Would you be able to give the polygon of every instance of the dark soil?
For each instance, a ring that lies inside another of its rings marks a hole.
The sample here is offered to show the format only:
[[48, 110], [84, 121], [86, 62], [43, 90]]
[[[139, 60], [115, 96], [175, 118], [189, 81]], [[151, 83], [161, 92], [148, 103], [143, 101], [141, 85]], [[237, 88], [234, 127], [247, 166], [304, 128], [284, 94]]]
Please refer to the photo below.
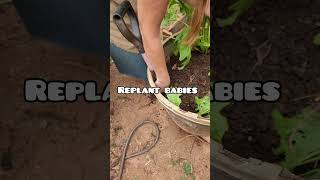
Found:
[[192, 112], [196, 112], [195, 97], [197, 96], [201, 98], [205, 96], [209, 96], [210, 86], [210, 79], [209, 75], [210, 65], [210, 55], [201, 54], [197, 52], [193, 52], [192, 55], [191, 61], [186, 68], [182, 70], [178, 70], [177, 68], [179, 65], [179, 58], [172, 58], [170, 63], [168, 66], [169, 72], [171, 79], [171, 85], [174, 87], [198, 87], [198, 94], [182, 94], [180, 97], [182, 101], [180, 108], [184, 110]]
[[0, 180], [16, 180], [31, 179], [35, 180], [54, 179], [82, 180], [97, 179], [105, 179], [108, 175], [106, 158], [110, 154], [106, 152], [108, 132], [107, 125], [108, 103], [87, 103], [80, 98], [76, 103], [28, 103], [24, 101], [23, 88], [24, 80], [28, 78], [42, 78], [46, 80], [95, 80], [102, 89], [108, 79], [108, 75], [100, 57], [81, 53], [72, 49], [65, 49], [59, 46], [42, 41], [33, 39], [25, 29], [14, 7], [10, 4], [1, 4], [0, 9], [0, 80], [2, 84], [0, 88], [1, 105], [0, 110]]
[[[272, 149], [277, 146], [279, 142], [279, 138], [273, 126], [273, 121], [271, 117], [271, 113], [273, 109], [279, 109], [284, 115], [291, 116], [297, 113], [307, 106], [316, 104], [315, 100], [316, 96], [309, 96], [315, 94], [319, 94], [320, 88], [320, 47], [315, 46], [312, 42], [313, 36], [320, 32], [320, 1], [316, 0], [295, 0], [273, 1], [257, 0], [254, 6], [231, 27], [222, 29], [214, 25], [213, 40], [215, 45], [212, 56], [214, 60], [211, 68], [215, 71], [214, 80], [226, 80], [230, 81], [243, 80], [257, 80], [261, 81], [274, 80], [280, 81], [282, 97], [278, 103], [234, 103], [226, 108], [222, 113], [228, 118], [230, 127], [229, 131], [224, 135], [223, 144], [225, 148], [237, 154], [247, 158], [252, 157], [271, 162], [277, 162], [280, 157], [274, 155]], [[217, 1], [214, 11], [214, 17], [226, 17], [227, 7], [235, 1]], [[265, 42], [271, 45], [271, 49], [268, 54], [266, 50], [262, 51], [267, 56], [260, 65], [256, 65], [257, 61], [257, 53], [256, 49]]]

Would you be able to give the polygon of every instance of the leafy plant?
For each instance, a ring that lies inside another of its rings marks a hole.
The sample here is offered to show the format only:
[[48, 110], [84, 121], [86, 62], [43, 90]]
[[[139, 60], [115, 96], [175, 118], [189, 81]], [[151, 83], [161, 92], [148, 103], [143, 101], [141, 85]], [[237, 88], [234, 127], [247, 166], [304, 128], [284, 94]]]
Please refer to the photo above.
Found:
[[176, 21], [176, 19], [180, 16], [178, 16], [180, 13], [180, 8], [179, 4], [170, 4], [168, 10], [167, 8], [167, 12], [162, 22], [161, 23], [161, 27], [167, 27], [175, 21]]
[[199, 37], [195, 44], [195, 49], [201, 52], [207, 54], [210, 47], [210, 18], [208, 17], [206, 17], [203, 25], [199, 33]]
[[193, 168], [191, 164], [189, 163], [185, 163], [187, 162], [183, 163], [183, 167], [184, 173], [188, 176], [192, 174], [193, 172]]
[[170, 0], [168, 6], [165, 16], [161, 23], [161, 27], [164, 28], [168, 27], [170, 25], [175, 22], [178, 18], [184, 15], [185, 15], [188, 17], [190, 17], [192, 13], [192, 8], [187, 5], [180, 0]]
[[243, 14], [254, 4], [255, 0], [237, 0], [235, 3], [228, 7], [228, 10], [234, 12], [229, 17], [225, 18], [217, 18], [217, 22], [219, 26], [223, 28], [229, 26], [230, 26]]
[[314, 44], [318, 46], [320, 46], [320, 33], [318, 33], [318, 34], [314, 36], [313, 41]]
[[169, 101], [173, 103], [174, 104], [179, 107], [182, 101], [181, 102], [180, 96], [183, 94], [166, 94], [167, 97]]
[[192, 9], [188, 6], [179, 0], [170, 0], [168, 6], [165, 17], [164, 18], [161, 23], [161, 27], [164, 28], [168, 27], [170, 25], [175, 22], [178, 18], [184, 15], [190, 16], [191, 13], [192, 15]]
[[209, 96], [205, 96], [202, 98], [200, 98], [196, 96], [195, 98], [196, 108], [197, 113], [202, 116], [205, 115], [209, 114], [210, 112], [210, 101]]
[[192, 47], [185, 44], [183, 44], [184, 39], [185, 39], [188, 34], [190, 30], [189, 26], [185, 26], [181, 31], [181, 33], [176, 37], [175, 42], [175, 48], [173, 52], [175, 56], [178, 56], [179, 54], [179, 60], [181, 63], [179, 67], [177, 68], [180, 70], [184, 69], [190, 62], [192, 55], [191, 50], [192, 52]]
[[[199, 38], [195, 43], [194, 47], [192, 47], [183, 43], [188, 34], [190, 30], [190, 27], [186, 24], [182, 29], [175, 39], [175, 47], [173, 51], [176, 56], [179, 56], [179, 60], [181, 63], [179, 67], [177, 68], [180, 70], [184, 69], [190, 62], [192, 55], [192, 49], [197, 50], [203, 53], [207, 53], [210, 46], [210, 19], [206, 18], [201, 29], [199, 33]], [[188, 21], [189, 20], [192, 14], [193, 10], [192, 8], [180, 0], [170, 0], [166, 14], [161, 24], [161, 27], [165, 28], [166, 27], [173, 23], [180, 17], [183, 15], [187, 16], [186, 17]]]
[[190, 62], [192, 55], [192, 50], [196, 50], [202, 53], [203, 53], [207, 54], [210, 47], [210, 20], [209, 18], [205, 18], [204, 22], [201, 28], [199, 33], [198, 38], [193, 47], [189, 45], [187, 45], [183, 43], [188, 34], [190, 30], [190, 27], [186, 25], [181, 31], [181, 33], [176, 37], [175, 42], [175, 48], [173, 52], [177, 57], [179, 54], [179, 60], [181, 63], [179, 67], [177, 68], [180, 70], [184, 69]]
[[[320, 113], [316, 111], [311, 108], [305, 108], [301, 113], [293, 117], [285, 117], [277, 110], [273, 111], [272, 116], [274, 120], [275, 127], [280, 135], [280, 145], [273, 152], [278, 155], [282, 154], [285, 155], [285, 159], [281, 163], [282, 166], [292, 171], [299, 167], [305, 166], [311, 164], [313, 168], [304, 173], [299, 175], [308, 178], [320, 179], [320, 168], [317, 164], [320, 159], [320, 145], [319, 141], [320, 137]], [[309, 167], [304, 169], [310, 169]]]
[[210, 116], [212, 120], [211, 119], [210, 134], [211, 138], [216, 141], [220, 143], [221, 143], [223, 137], [226, 131], [228, 131], [229, 127], [228, 122], [226, 117], [221, 114], [221, 112], [225, 107], [229, 105], [229, 103], [216, 102], [214, 101], [212, 102], [211, 103], [211, 111]]

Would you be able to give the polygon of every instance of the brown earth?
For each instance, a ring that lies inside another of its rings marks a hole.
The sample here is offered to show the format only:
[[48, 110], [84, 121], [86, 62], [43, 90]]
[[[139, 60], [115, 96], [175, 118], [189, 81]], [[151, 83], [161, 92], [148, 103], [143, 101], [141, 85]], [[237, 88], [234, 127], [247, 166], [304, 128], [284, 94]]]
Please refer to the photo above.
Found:
[[[168, 116], [166, 111], [158, 102], [144, 94], [116, 94], [116, 86], [139, 87], [144, 87], [148, 86], [145, 82], [120, 74], [114, 65], [111, 65], [110, 71], [111, 83], [110, 94], [111, 92], [111, 103], [110, 110], [111, 128], [110, 136], [111, 144], [111, 179], [117, 179], [119, 171], [119, 165], [117, 165], [121, 156], [125, 142], [129, 134], [136, 125], [145, 120], [149, 120], [155, 122], [159, 125], [161, 131], [160, 135], [160, 139], [154, 148], [146, 154], [127, 160], [125, 164], [123, 179], [146, 180], [163, 180], [192, 179], [192, 176], [202, 180], [210, 178], [210, 148], [208, 143], [202, 141], [195, 137], [190, 135], [178, 128]], [[141, 150], [147, 144], [153, 142], [155, 133], [151, 126], [148, 125], [141, 128], [134, 136], [129, 147], [128, 154]], [[183, 164], [192, 164], [193, 170], [193, 174], [188, 176], [184, 173]]]
[[[34, 180], [57, 179], [80, 180], [105, 179], [108, 175], [107, 166], [107, 135], [108, 103], [86, 103], [80, 98], [76, 103], [28, 103], [24, 102], [23, 87], [25, 78], [42, 78], [46, 80], [96, 80], [101, 91], [108, 78], [106, 71], [107, 65], [103, 59], [90, 55], [86, 55], [71, 49], [65, 49], [59, 46], [38, 40], [32, 39], [25, 29], [14, 8], [11, 4], [1, 4], [0, 9], [0, 80], [2, 84], [0, 88], [1, 105], [0, 112], [0, 180], [20, 180], [30, 179]], [[101, 66], [104, 62], [106, 66]]]
[[182, 103], [180, 106], [181, 109], [192, 112], [196, 112], [195, 97], [203, 98], [205, 96], [209, 96], [210, 88], [210, 78], [209, 74], [210, 66], [210, 55], [201, 54], [197, 52], [193, 52], [192, 55], [191, 62], [187, 65], [185, 69], [179, 71], [177, 68], [180, 62], [177, 58], [172, 59], [169, 66], [168, 66], [171, 79], [171, 86], [176, 87], [195, 87], [199, 90], [197, 94], [183, 94], [180, 96]]
[[[276, 80], [281, 83], [281, 90], [282, 96], [279, 103], [234, 103], [225, 109], [223, 113], [229, 120], [230, 129], [225, 135], [223, 142], [225, 148], [241, 156], [258, 158], [265, 161], [274, 162], [278, 161], [280, 157], [274, 155], [272, 150], [279, 144], [279, 138], [273, 126], [273, 121], [271, 117], [271, 113], [273, 109], [279, 109], [284, 115], [291, 116], [301, 111], [305, 107], [319, 104], [314, 100], [319, 96], [320, 82], [320, 49], [312, 43], [313, 37], [320, 32], [320, 1], [312, 0], [301, 1], [299, 0], [267, 1], [257, 0], [253, 7], [232, 26], [224, 29], [215, 26], [213, 33], [213, 41], [215, 44], [212, 56], [214, 60], [211, 68], [216, 72], [214, 79], [219, 80], [237, 81], [238, 80], [256, 80], [261, 81]], [[227, 10], [232, 1], [217, 1], [214, 13], [214, 17], [225, 17]], [[258, 55], [266, 56], [261, 62], [256, 61]], [[271, 46], [270, 50], [266, 46]]]

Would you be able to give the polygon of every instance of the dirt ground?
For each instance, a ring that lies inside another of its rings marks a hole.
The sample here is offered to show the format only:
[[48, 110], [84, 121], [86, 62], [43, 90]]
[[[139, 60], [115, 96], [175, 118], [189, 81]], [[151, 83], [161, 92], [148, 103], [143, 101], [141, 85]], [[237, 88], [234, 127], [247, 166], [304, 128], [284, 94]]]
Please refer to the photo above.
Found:
[[[319, 106], [319, 102], [315, 100], [319, 95], [320, 81], [319, 77], [320, 73], [320, 48], [312, 43], [313, 37], [320, 32], [320, 5], [319, 1], [313, 0], [299, 1], [301, 0], [285, 0], [280, 2], [274, 1], [261, 1], [257, 0], [253, 7], [232, 26], [224, 29], [218, 27], [214, 28], [214, 41], [216, 45], [212, 55], [214, 59], [212, 67], [216, 71], [215, 80], [242, 81], [253, 80], [260, 81], [275, 80], [281, 82], [281, 97], [280, 102], [274, 103], [234, 103], [225, 109], [223, 113], [228, 119], [230, 127], [223, 140], [225, 148], [235, 153], [244, 157], [252, 157], [271, 162], [279, 161], [280, 157], [273, 154], [273, 150], [279, 143], [279, 138], [273, 126], [273, 120], [271, 116], [272, 110], [278, 109], [286, 116], [293, 116], [307, 106]], [[217, 1], [214, 17], [225, 17], [227, 10], [232, 1]]]
[[105, 179], [108, 175], [106, 159], [109, 153], [106, 153], [107, 141], [107, 135], [108, 103], [86, 103], [80, 98], [76, 103], [25, 103], [23, 95], [23, 87], [25, 78], [42, 78], [46, 80], [96, 80], [101, 90], [108, 79], [107, 66], [101, 66], [106, 63], [103, 58], [90, 55], [86, 55], [74, 50], [65, 48], [38, 40], [32, 39], [25, 29], [13, 6], [7, 4], [0, 6], [0, 79], [1, 83], [0, 90], [1, 103], [0, 108], [0, 180], [56, 180], [60, 179], [79, 180]]
[[[124, 144], [131, 130], [140, 122], [147, 120], [156, 122], [159, 126], [161, 131], [158, 143], [152, 150], [147, 153], [137, 157], [127, 160], [125, 164], [123, 179], [128, 180], [158, 180], [197, 179], [201, 180], [210, 179], [210, 148], [209, 144], [194, 137], [179, 129], [169, 118], [165, 110], [154, 98], [150, 98], [146, 95], [132, 94], [116, 94], [116, 86], [139, 87], [144, 87], [148, 85], [145, 82], [120, 74], [114, 65], [111, 65], [110, 70], [111, 85], [110, 92], [111, 96], [110, 107], [110, 116], [111, 124], [110, 137], [111, 151], [110, 150], [111, 161], [111, 175], [111, 179], [117, 179], [119, 171], [119, 165], [117, 165], [122, 152]], [[133, 138], [127, 154], [138, 151], [154, 140], [155, 130], [152, 129], [152, 126], [146, 125], [139, 130]], [[192, 174], [187, 175], [189, 172], [184, 170], [185, 165], [192, 166], [193, 170]]]

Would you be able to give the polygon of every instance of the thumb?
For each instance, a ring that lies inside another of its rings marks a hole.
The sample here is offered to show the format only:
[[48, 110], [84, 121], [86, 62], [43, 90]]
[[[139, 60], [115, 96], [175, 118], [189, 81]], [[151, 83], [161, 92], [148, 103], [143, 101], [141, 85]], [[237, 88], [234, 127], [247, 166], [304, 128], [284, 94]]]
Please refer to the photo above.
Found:
[[155, 84], [156, 86], [161, 88], [162, 91], [164, 91], [164, 88], [169, 87], [170, 83], [170, 80], [166, 81], [162, 81], [156, 80]]

